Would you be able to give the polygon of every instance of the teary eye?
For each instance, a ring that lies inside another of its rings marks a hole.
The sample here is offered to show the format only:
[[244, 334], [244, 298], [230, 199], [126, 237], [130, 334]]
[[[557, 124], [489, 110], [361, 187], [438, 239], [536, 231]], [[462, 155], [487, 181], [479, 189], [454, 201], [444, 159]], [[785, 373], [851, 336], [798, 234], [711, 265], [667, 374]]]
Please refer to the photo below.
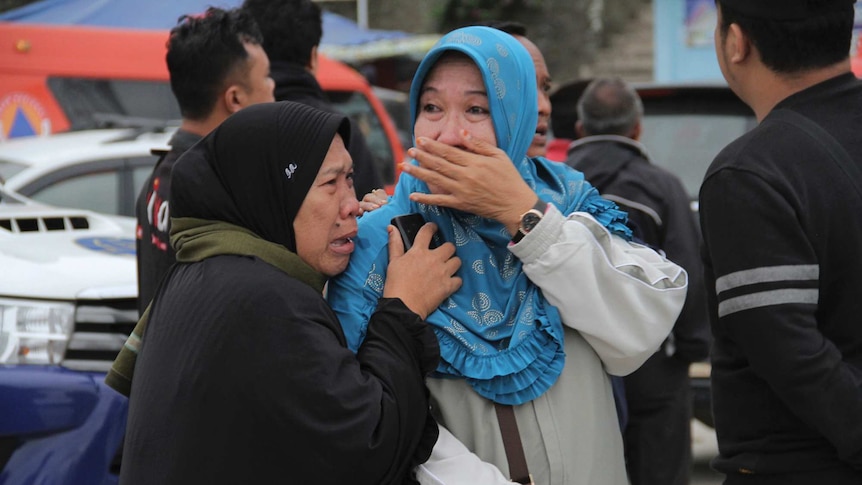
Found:
[[439, 107], [431, 103], [425, 103], [427, 104], [423, 104], [421, 109], [424, 113], [425, 112], [431, 113], [440, 111]]

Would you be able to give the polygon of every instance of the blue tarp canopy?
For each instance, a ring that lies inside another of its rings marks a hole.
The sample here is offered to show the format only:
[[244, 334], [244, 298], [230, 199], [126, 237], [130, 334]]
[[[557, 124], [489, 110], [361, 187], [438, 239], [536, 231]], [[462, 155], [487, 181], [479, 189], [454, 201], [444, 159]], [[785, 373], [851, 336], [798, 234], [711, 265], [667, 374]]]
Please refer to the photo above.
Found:
[[[203, 13], [209, 5], [224, 8], [232, 8], [241, 5], [242, 0], [42, 0], [0, 14], [0, 21], [61, 25], [72, 25], [136, 29], [167, 30], [173, 27], [180, 16], [187, 14]], [[323, 32], [322, 45], [343, 46], [354, 46], [381, 41], [389, 41], [408, 38], [410, 34], [399, 31], [363, 29], [350, 19], [324, 10], [323, 15]]]

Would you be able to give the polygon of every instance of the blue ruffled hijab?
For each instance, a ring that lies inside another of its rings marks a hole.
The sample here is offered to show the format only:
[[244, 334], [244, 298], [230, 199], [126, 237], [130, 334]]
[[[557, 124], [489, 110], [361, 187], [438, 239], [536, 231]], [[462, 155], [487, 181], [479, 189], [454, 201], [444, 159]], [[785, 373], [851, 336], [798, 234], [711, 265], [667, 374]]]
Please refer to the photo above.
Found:
[[[523, 272], [521, 262], [507, 249], [511, 238], [502, 223], [463, 212], [411, 202], [408, 196], [414, 192], [429, 193], [427, 184], [403, 173], [389, 204], [361, 218], [357, 249], [345, 274], [331, 282], [330, 301], [342, 322], [350, 347], [357, 350], [376, 300], [367, 294], [381, 296], [388, 262], [386, 226], [392, 216], [410, 212], [420, 212], [426, 220], [437, 224], [441, 238], [456, 245], [456, 255], [462, 259], [462, 287], [427, 318], [438, 336], [441, 352], [438, 374], [466, 379], [481, 396], [505, 404], [521, 404], [540, 396], [555, 383], [565, 364], [562, 321], [557, 310]], [[628, 237], [624, 213], [617, 210], [614, 204], [600, 197], [595, 189], [585, 181], [582, 174], [562, 164], [539, 158], [525, 157], [537, 124], [537, 90], [533, 62], [527, 50], [511, 35], [486, 27], [466, 27], [447, 34], [429, 51], [417, 70], [410, 91], [411, 123], [415, 125], [421, 88], [427, 75], [441, 55], [448, 51], [461, 52], [471, 58], [481, 71], [489, 101], [491, 115], [498, 144], [515, 164], [523, 178], [543, 200], [552, 203], [565, 215], [578, 210], [588, 212], [612, 231]], [[364, 288], [364, 301], [358, 303], [358, 293], [350, 285]]]

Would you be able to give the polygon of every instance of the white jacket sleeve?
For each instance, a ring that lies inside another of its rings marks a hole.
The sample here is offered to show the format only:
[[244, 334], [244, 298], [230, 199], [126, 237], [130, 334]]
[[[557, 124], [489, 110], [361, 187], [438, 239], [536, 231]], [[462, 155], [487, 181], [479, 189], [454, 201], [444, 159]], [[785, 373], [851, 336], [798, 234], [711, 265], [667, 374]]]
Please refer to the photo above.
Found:
[[481, 461], [476, 455], [471, 452], [443, 426], [439, 426], [439, 437], [428, 460], [416, 468], [416, 477], [421, 485], [473, 485], [477, 484], [490, 485], [509, 485], [514, 483], [505, 478], [498, 468], [491, 464]]
[[538, 225], [517, 244], [508, 247], [522, 262], [525, 273], [542, 291], [546, 298], [559, 309], [564, 324], [580, 332], [601, 359], [608, 373], [615, 375], [627, 375], [641, 366], [659, 347], [670, 332], [683, 306], [687, 289], [687, 275], [683, 269], [647, 247], [629, 242], [612, 234], [587, 213], [575, 212], [565, 218], [553, 205], [549, 205], [545, 215]]

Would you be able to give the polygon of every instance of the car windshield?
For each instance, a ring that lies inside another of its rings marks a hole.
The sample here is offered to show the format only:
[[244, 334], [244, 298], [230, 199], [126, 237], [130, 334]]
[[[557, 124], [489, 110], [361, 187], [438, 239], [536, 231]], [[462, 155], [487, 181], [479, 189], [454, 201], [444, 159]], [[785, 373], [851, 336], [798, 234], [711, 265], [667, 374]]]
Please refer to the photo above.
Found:
[[64, 111], [71, 125], [71, 129], [76, 130], [104, 127], [104, 121], [99, 119], [99, 115], [113, 115], [154, 120], [180, 120], [180, 110], [167, 81], [148, 81], [49, 77], [48, 86]]
[[0, 183], [4, 182], [13, 176], [27, 168], [27, 165], [15, 162], [0, 159]]
[[681, 179], [692, 200], [697, 199], [700, 186], [706, 171], [714, 157], [729, 143], [747, 131], [751, 126], [751, 118], [734, 114], [651, 114], [647, 112], [644, 117], [641, 141], [647, 148], [653, 162], [668, 169]]
[[12, 193], [7, 191], [0, 182], [0, 206], [7, 205], [20, 205], [24, 203], [24, 199], [19, 198]]
[[[66, 114], [73, 130], [113, 126], [112, 119], [162, 120], [166, 122], [180, 119], [180, 111], [167, 81], [142, 81], [49, 77], [48, 86]], [[366, 97], [360, 93], [352, 91], [335, 91], [327, 90], [326, 95], [337, 110], [349, 116], [362, 131], [384, 183], [392, 185], [395, 181], [394, 153], [380, 120]]]

